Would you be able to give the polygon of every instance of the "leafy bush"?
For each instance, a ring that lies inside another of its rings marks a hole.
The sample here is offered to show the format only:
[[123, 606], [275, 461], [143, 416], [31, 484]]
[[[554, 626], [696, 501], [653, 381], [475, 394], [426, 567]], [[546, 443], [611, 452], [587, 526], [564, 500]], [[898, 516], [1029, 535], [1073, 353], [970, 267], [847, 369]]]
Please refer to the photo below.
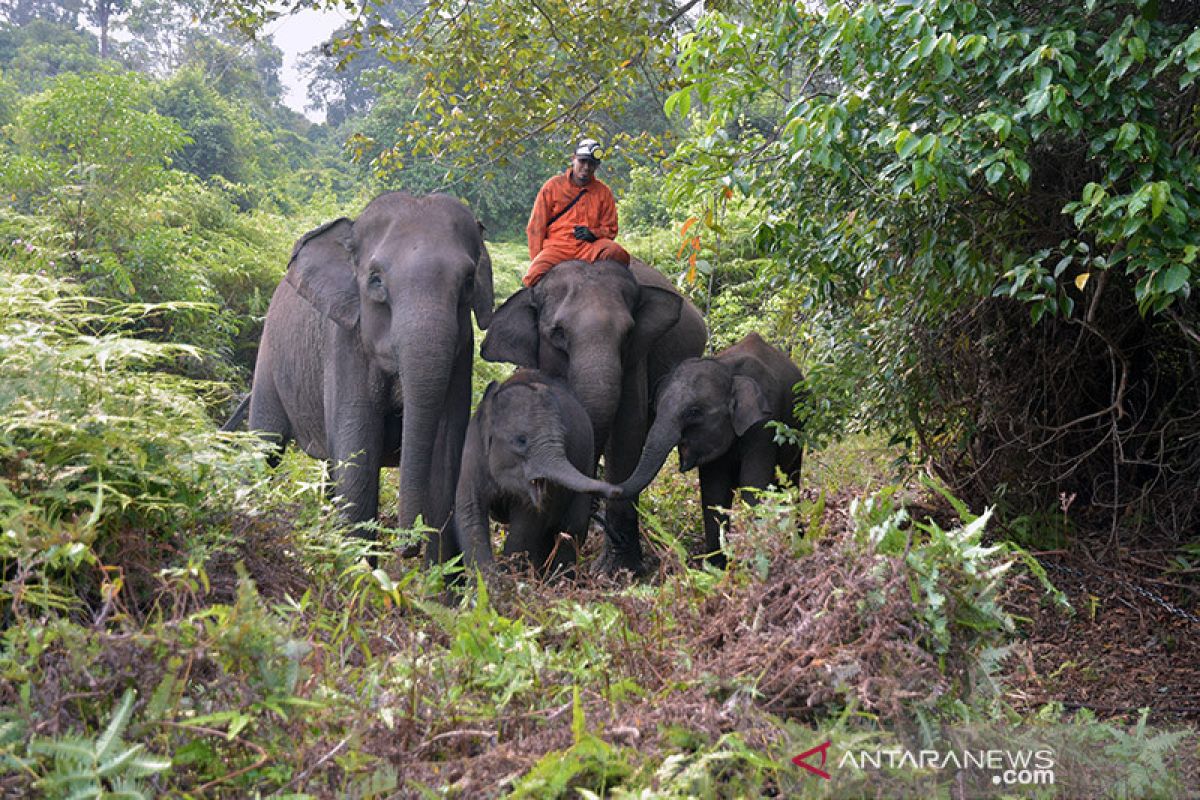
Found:
[[[0, 590], [3, 615], [23, 619], [42, 610], [71, 608], [77, 601], [70, 588], [81, 575], [92, 579], [124, 530], [139, 529], [152, 537], [193, 526], [221, 511], [264, 466], [262, 449], [214, 431], [201, 401], [208, 388], [162, 369], [198, 357], [194, 348], [127, 337], [122, 330], [150, 318], [169, 318], [179, 306], [123, 306], [84, 297], [69, 285], [39, 276], [0, 273], [0, 524], [7, 533], [0, 542], [0, 557], [12, 571]], [[101, 592], [117, 590], [107, 580]]]
[[43, 92], [25, 99], [12, 126], [17, 151], [0, 162], [0, 184], [7, 192], [22, 199], [24, 206], [55, 218], [69, 235], [65, 249], [69, 257], [77, 260], [79, 251], [118, 235], [125, 229], [122, 213], [134, 204], [141, 194], [163, 185], [168, 157], [186, 141], [178, 125], [150, 109], [148, 83], [137, 75], [106, 70], [88, 74], [65, 74], [56, 78]]
[[142, 785], [139, 779], [165, 771], [170, 768], [171, 760], [145, 753], [144, 745], [137, 743], [128, 746], [122, 739], [130, 722], [136, 692], [129, 688], [119, 702], [108, 725], [96, 739], [64, 738], [35, 740], [29, 748], [32, 758], [19, 763], [22, 768], [36, 772], [37, 757], [53, 757], [54, 766], [41, 775], [35, 785], [50, 798], [96, 797], [101, 798], [118, 797], [140, 800], [153, 796]]
[[[949, 480], [972, 498], [1003, 498], [1012, 509], [1043, 510], [1063, 497], [1077, 497], [1075, 508], [1114, 528], [1140, 517], [1172, 518], [1177, 536], [1193, 529], [1200, 510], [1195, 491], [1200, 437], [1183, 387], [1194, 385], [1197, 312], [1190, 292], [1200, 240], [1200, 188], [1185, 178], [1200, 166], [1191, 96], [1200, 73], [1200, 36], [1191, 4], [1146, 2], [966, 3], [911, 0], [895, 3], [836, 4], [812, 13], [800, 4], [754, 7], [749, 15], [706, 14], [685, 41], [680, 60], [684, 87], [668, 101], [668, 109], [684, 116], [704, 104], [692, 133], [676, 155], [679, 191], [708, 202], [727, 191], [748, 194], [767, 208], [756, 237], [797, 295], [836, 327], [816, 361], [840, 365], [817, 378], [853, 376], [833, 392], [856, 386], [868, 420], [913, 440]], [[743, 124], [752, 109], [761, 124]]]

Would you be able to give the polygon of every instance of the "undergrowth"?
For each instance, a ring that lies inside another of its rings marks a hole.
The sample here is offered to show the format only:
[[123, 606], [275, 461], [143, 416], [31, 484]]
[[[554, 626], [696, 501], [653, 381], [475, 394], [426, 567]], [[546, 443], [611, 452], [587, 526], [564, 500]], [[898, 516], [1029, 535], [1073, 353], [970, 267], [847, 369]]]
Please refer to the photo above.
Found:
[[[789, 760], [828, 737], [840, 748], [932, 745], [954, 724], [1012, 717], [1003, 699], [1002, 662], [1017, 625], [1002, 603], [1012, 573], [1031, 565], [1017, 548], [983, 541], [990, 517], [958, 508], [951, 523], [920, 517], [909, 501], [917, 493], [936, 498], [936, 486], [882, 487], [851, 503], [852, 489], [773, 492], [735, 510], [727, 537], [730, 567], [719, 572], [691, 560], [700, 515], [689, 480], [665, 477], [646, 498], [643, 528], [662, 566], [650, 582], [628, 585], [584, 574], [576, 583], [545, 584], [518, 572], [483, 581], [391, 555], [419, 534], [376, 525], [379, 546], [356, 537], [340, 523], [322, 469], [293, 452], [272, 472], [254, 436], [216, 433], [205, 411], [203, 387], [164, 367], [194, 355], [186, 348], [149, 343], [123, 334], [130, 315], [171, 313], [171, 308], [101, 304], [47, 278], [0, 277], [0, 615], [0, 792], [6, 796], [359, 797], [642, 797], [865, 796], [883, 791], [862, 775], [824, 785]], [[1120, 784], [1147, 797], [1170, 790], [1179, 738], [1089, 722], [1097, 746], [1124, 752], [1138, 738], [1153, 743], [1158, 773], [1137, 760]], [[881, 775], [893, 789], [941, 791], [938, 775], [897, 771]]]

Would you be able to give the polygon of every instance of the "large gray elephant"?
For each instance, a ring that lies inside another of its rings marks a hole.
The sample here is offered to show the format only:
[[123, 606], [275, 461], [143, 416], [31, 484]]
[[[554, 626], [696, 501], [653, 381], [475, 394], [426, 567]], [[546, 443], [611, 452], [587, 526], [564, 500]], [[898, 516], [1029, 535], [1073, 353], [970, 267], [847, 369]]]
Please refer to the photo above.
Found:
[[773, 482], [778, 467], [794, 485], [799, 480], [803, 448], [793, 443], [778, 444], [768, 421], [780, 421], [794, 428], [800, 427], [795, 415], [795, 390], [803, 381], [803, 374], [787, 355], [766, 342], [755, 332], [713, 357], [687, 360], [677, 366], [658, 390], [654, 422], [637, 468], [620, 487], [625, 495], [641, 493], [661, 468], [670, 450], [678, 444], [680, 470], [685, 472], [698, 465], [704, 520], [706, 550], [712, 562], [723, 567], [726, 559], [720, 550], [720, 531], [727, 518], [719, 509], [729, 508], [736, 488], [764, 489]]
[[272, 296], [259, 349], [251, 395], [249, 426], [284, 444], [293, 439], [306, 453], [332, 462], [336, 488], [351, 522], [373, 519], [378, 509], [380, 467], [400, 466], [399, 526], [410, 527], [418, 516], [441, 533], [430, 533], [426, 561], [443, 561], [457, 554], [457, 536], [447, 527], [469, 413], [474, 345], [470, 310], [484, 329], [494, 313], [491, 263], [478, 222], [462, 203], [446, 194], [417, 197], [393, 191], [375, 198], [355, 220], [340, 218], [304, 235], [294, 248], [287, 274]]
[[[679, 362], [702, 353], [708, 334], [700, 312], [657, 271], [635, 259], [629, 267], [613, 262], [568, 261], [557, 265], [532, 288], [519, 290], [498, 309], [480, 350], [485, 359], [538, 368], [549, 375], [564, 379], [585, 408], [592, 423], [597, 455], [605, 454], [605, 480], [617, 484], [632, 472], [645, 440], [650, 415], [649, 390]], [[607, 570], [628, 569], [639, 575], [646, 571], [638, 528], [636, 496], [607, 502], [606, 549], [600, 568]]]
[[[551, 575], [570, 574], [586, 537], [591, 509], [591, 493], [609, 497], [619, 494], [619, 487], [594, 479], [593, 432], [586, 412], [565, 384], [536, 371], [523, 368], [502, 384], [490, 383], [468, 426], [455, 504], [455, 520], [466, 567], [488, 568], [493, 560], [489, 531], [489, 516], [509, 525], [503, 554], [525, 556], [532, 566]], [[570, 541], [556, 542], [560, 530], [569, 533]]]

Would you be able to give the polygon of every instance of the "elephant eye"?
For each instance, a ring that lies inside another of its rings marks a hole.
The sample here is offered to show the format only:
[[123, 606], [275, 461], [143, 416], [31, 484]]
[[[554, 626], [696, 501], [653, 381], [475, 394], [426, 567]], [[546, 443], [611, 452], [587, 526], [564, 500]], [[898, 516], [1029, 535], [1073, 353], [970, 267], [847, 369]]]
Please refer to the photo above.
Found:
[[367, 286], [368, 296], [372, 299], [378, 302], [385, 302], [387, 299], [387, 291], [380, 273], [373, 271], [369, 274], [367, 281]]
[[695, 421], [699, 419], [703, 416], [703, 410], [698, 406], [693, 405], [688, 407], [684, 412], [684, 418], [689, 421]]
[[552, 343], [560, 347], [566, 343], [566, 335], [563, 327], [559, 324], [555, 324], [550, 331], [550, 338]]
[[528, 441], [525, 435], [521, 434], [514, 437], [513, 441], [515, 446], [520, 449], [524, 449], [528, 445]]

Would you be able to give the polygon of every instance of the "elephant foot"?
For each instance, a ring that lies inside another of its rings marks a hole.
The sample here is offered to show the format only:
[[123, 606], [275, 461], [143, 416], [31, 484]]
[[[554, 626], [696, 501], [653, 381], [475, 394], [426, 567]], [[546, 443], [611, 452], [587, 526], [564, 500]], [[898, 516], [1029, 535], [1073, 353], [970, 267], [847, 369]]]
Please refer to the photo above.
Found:
[[644, 578], [656, 572], [660, 562], [655, 555], [632, 552], [624, 550], [617, 550], [606, 544], [603, 552], [595, 565], [594, 570], [596, 574], [614, 576], [622, 572], [628, 572], [636, 579]]

